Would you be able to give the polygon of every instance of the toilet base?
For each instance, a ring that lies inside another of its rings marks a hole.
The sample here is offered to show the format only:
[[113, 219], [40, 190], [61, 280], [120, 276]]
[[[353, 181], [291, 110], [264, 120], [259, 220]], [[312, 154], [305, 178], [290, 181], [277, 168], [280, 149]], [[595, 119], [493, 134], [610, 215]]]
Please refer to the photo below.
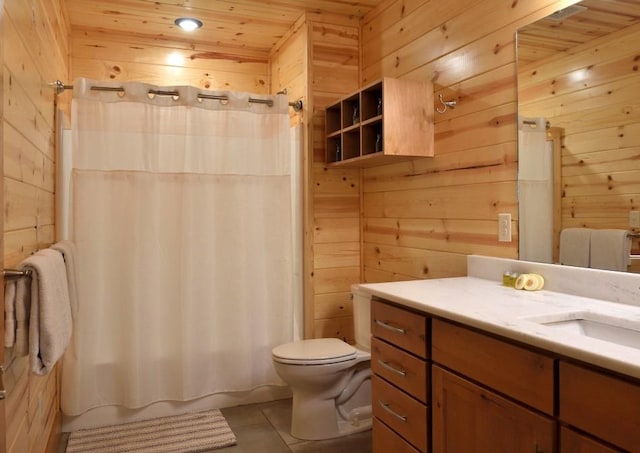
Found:
[[304, 440], [322, 440], [340, 437], [365, 431], [371, 429], [372, 423], [371, 405], [351, 410], [348, 415], [348, 420], [341, 417], [335, 406], [335, 400], [331, 399], [321, 401], [313, 400], [312, 404], [304, 398], [297, 398], [294, 392], [293, 400], [291, 433], [293, 437]]

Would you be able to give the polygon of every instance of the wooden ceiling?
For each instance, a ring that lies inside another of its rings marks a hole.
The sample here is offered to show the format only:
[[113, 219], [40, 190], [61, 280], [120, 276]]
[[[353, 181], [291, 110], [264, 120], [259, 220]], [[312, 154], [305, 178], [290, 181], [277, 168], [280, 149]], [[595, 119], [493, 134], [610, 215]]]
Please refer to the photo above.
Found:
[[562, 18], [563, 13], [571, 11], [572, 6], [558, 13], [559, 20], [548, 17], [525, 27], [518, 31], [518, 60], [520, 65], [525, 65], [570, 49], [581, 44], [608, 34], [639, 23], [640, 19], [640, 0], [584, 0], [573, 5], [586, 8], [576, 14]]
[[[192, 43], [213, 45], [240, 54], [264, 57], [304, 12], [320, 15], [340, 16], [344, 20], [358, 20], [383, 0], [66, 0], [72, 34], [87, 33], [105, 33], [174, 41], [187, 41]], [[190, 33], [180, 30], [174, 23], [174, 19], [187, 16], [197, 18], [204, 23], [203, 28]]]

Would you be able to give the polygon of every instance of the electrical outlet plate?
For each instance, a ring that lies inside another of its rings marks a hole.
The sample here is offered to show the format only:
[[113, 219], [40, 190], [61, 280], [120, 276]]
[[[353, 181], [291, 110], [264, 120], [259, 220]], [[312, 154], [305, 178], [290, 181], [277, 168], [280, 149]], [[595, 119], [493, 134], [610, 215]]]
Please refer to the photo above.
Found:
[[630, 211], [629, 212], [629, 227], [633, 229], [635, 229], [640, 228], [640, 211], [634, 210]]
[[498, 213], [498, 242], [512, 242], [511, 214], [510, 213]]

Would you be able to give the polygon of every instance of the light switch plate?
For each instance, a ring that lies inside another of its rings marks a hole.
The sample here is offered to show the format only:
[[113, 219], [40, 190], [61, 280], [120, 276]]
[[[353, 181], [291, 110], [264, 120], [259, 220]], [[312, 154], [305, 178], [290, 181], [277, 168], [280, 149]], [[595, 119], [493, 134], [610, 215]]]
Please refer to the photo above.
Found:
[[510, 213], [498, 213], [498, 242], [512, 242], [511, 214]]
[[629, 227], [632, 228], [640, 228], [640, 211], [634, 210], [630, 211], [629, 212]]

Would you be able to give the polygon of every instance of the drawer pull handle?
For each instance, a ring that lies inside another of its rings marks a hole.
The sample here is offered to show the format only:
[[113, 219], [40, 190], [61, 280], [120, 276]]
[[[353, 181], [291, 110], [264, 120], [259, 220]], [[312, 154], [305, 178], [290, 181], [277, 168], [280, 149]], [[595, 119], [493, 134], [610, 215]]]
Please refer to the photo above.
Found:
[[390, 414], [397, 418], [403, 422], [407, 423], [407, 417], [400, 414], [396, 412], [392, 409], [390, 408], [388, 403], [383, 402], [379, 400], [379, 403], [382, 408]]
[[403, 334], [403, 335], [407, 333], [406, 329], [396, 327], [391, 325], [387, 323], [376, 319], [375, 321], [377, 325], [388, 330], [392, 331], [396, 333]]
[[407, 373], [405, 370], [396, 368], [392, 366], [387, 362], [382, 360], [378, 360], [378, 363], [383, 367], [388, 370], [401, 376], [405, 377]]

